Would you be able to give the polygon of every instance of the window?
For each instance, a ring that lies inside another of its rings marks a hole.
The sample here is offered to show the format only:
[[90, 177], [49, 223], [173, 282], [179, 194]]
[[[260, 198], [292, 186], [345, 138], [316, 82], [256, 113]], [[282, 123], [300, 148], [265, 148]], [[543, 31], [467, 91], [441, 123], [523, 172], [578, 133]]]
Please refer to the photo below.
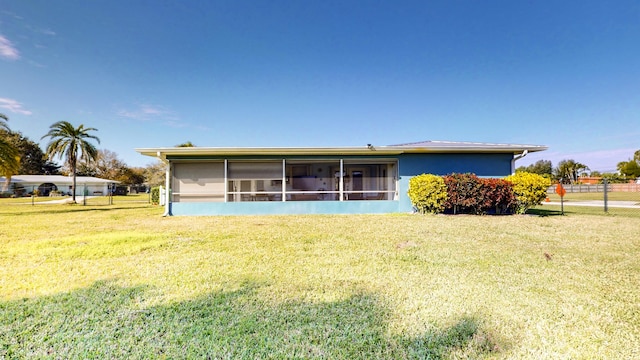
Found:
[[282, 201], [282, 179], [283, 175], [282, 166], [282, 160], [278, 161], [263, 161], [259, 162], [251, 161], [232, 161], [228, 162], [228, 170], [227, 174], [228, 184], [227, 193], [228, 195], [227, 200], [231, 202], [248, 201]]
[[286, 201], [336, 201], [340, 199], [339, 180], [333, 174], [340, 171], [340, 160], [322, 161], [314, 161], [308, 160], [304, 161], [298, 160], [290, 160], [286, 162]]
[[344, 196], [345, 200], [392, 200], [395, 198], [396, 186], [396, 169], [395, 162], [382, 163], [378, 162], [345, 160], [344, 165]]
[[224, 162], [207, 162], [205, 163], [173, 163], [173, 177], [172, 194], [174, 202], [224, 202]]

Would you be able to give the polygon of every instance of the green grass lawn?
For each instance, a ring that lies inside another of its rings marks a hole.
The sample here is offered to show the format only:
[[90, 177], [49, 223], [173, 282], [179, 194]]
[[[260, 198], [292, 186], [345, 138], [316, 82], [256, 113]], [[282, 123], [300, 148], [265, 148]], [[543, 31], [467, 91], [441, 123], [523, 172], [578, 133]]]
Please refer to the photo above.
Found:
[[[0, 206], [22, 205], [37, 204], [45, 204], [53, 201], [68, 200], [72, 200], [71, 196], [50, 197], [48, 196], [24, 196], [26, 197], [10, 198], [0, 198]], [[150, 203], [149, 194], [134, 194], [136, 195], [118, 196], [113, 196], [111, 200], [113, 204], [120, 203]], [[88, 197], [86, 201], [87, 205], [109, 205], [109, 196], [98, 196], [96, 197]], [[81, 204], [83, 203], [82, 197], [77, 197], [77, 202]]]
[[162, 208], [149, 206], [143, 196], [114, 200], [114, 205], [10, 205], [0, 199], [0, 358], [170, 358], [315, 358], [338, 359], [371, 358], [619, 359], [640, 358], [640, 238], [640, 217], [571, 213], [567, 216], [434, 216], [400, 215], [161, 217]]
[[[564, 197], [564, 201], [574, 201], [597, 200], [604, 200], [604, 192], [592, 192], [590, 193], [567, 193]], [[609, 201], [635, 201], [640, 203], [640, 192], [608, 192], [607, 196]], [[560, 196], [554, 193], [549, 195], [550, 201], [560, 201]]]

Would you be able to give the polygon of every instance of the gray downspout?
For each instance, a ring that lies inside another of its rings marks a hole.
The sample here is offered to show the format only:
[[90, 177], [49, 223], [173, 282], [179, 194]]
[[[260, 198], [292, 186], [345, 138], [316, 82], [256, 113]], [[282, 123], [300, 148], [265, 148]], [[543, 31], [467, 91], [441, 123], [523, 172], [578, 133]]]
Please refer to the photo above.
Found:
[[515, 174], [515, 162], [520, 159], [525, 157], [528, 153], [528, 150], [525, 150], [519, 155], [514, 156], [514, 157], [511, 162], [511, 174]]

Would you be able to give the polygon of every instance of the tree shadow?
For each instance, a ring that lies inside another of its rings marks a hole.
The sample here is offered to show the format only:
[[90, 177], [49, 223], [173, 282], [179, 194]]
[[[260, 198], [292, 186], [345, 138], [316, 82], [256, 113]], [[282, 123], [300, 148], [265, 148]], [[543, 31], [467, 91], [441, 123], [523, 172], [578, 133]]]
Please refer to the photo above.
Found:
[[213, 292], [191, 300], [148, 307], [141, 306], [153, 290], [145, 286], [123, 288], [110, 281], [99, 281], [89, 287], [58, 295], [4, 302], [0, 303], [0, 357], [103, 358], [248, 358], [318, 358], [341, 359], [368, 358], [417, 358], [421, 359], [466, 358], [477, 358], [501, 351], [500, 344], [484, 329], [477, 318], [463, 316], [452, 326], [417, 336], [389, 335], [387, 330], [390, 313], [374, 295], [361, 293], [333, 302], [300, 302], [294, 301], [273, 305], [261, 300], [257, 292], [260, 285], [249, 283], [237, 290]]

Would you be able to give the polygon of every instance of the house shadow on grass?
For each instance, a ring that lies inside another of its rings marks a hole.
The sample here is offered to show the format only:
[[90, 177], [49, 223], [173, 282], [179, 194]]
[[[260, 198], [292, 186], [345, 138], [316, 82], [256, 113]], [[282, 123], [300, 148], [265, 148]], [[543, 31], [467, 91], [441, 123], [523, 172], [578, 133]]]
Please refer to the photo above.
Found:
[[260, 300], [254, 284], [248, 284], [237, 291], [215, 292], [190, 300], [145, 308], [140, 307], [151, 289], [143, 287], [122, 288], [108, 281], [100, 281], [90, 287], [62, 294], [0, 303], [0, 357], [13, 358], [35, 357], [40, 358], [123, 358], [134, 359], [159, 358], [248, 359], [271, 358], [324, 358], [328, 359], [383, 358], [394, 359], [405, 358], [428, 359], [483, 357], [500, 350], [500, 345], [484, 330], [477, 319], [463, 316], [452, 326], [415, 337], [388, 335], [386, 319], [390, 312], [371, 294], [357, 294], [340, 301], [315, 303], [293, 301], [273, 306]]
[[36, 214], [41, 215], [60, 214], [86, 212], [106, 212], [118, 210], [136, 210], [136, 208], [128, 206], [104, 205], [78, 205], [80, 204], [69, 205], [63, 204], [56, 208], [48, 207], [47, 209], [43, 209], [37, 205], [28, 209], [24, 208], [24, 207], [14, 212], [1, 213], [0, 216], [23, 216], [27, 217]]
[[[535, 215], [543, 217], [548, 216], [561, 216], [564, 214], [559, 210], [552, 210], [533, 208], [535, 209], [528, 209], [525, 214], [531, 215]], [[565, 211], [565, 215], [567, 213], [566, 209]]]

